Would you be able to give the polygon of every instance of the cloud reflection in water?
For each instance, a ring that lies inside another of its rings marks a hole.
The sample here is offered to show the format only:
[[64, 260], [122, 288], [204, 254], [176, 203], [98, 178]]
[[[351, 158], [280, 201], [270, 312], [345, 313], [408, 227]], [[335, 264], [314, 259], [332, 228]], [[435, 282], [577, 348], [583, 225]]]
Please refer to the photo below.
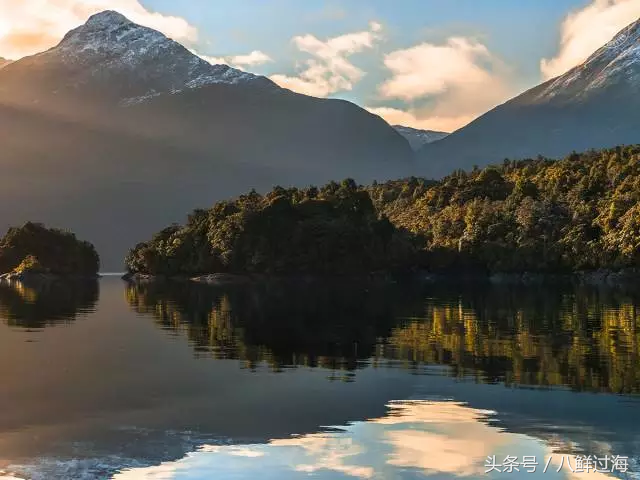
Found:
[[293, 479], [311, 476], [323, 479], [380, 479], [477, 477], [511, 478], [516, 474], [532, 475], [523, 470], [507, 474], [494, 472], [485, 475], [487, 456], [495, 455], [498, 460], [510, 456], [535, 456], [539, 464], [537, 475], [553, 478], [605, 478], [605, 474], [573, 474], [566, 466], [557, 473], [558, 463], [555, 459], [545, 474], [541, 471], [552, 450], [542, 440], [525, 435], [509, 433], [486, 422], [493, 415], [492, 411], [473, 409], [461, 403], [437, 401], [403, 401], [389, 403], [387, 416], [363, 422], [358, 422], [326, 432], [275, 440], [261, 445], [227, 446], [206, 446], [178, 461], [157, 466], [126, 471], [114, 476], [116, 480], [169, 479], [196, 480], [210, 478], [256, 478]]

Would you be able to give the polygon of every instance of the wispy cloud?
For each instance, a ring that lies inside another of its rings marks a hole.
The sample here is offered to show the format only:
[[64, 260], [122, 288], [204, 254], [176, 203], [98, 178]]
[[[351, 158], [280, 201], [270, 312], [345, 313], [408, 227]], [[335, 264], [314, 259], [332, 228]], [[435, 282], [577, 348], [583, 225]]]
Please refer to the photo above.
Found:
[[255, 50], [247, 54], [231, 56], [213, 56], [203, 55], [192, 49], [192, 52], [212, 64], [226, 64], [239, 69], [254, 67], [274, 61], [270, 56], [263, 52], [258, 50]]
[[231, 57], [232, 63], [236, 65], [247, 66], [254, 66], [259, 65], [273, 61], [267, 54], [258, 50], [255, 50], [250, 53], [245, 55], [239, 55]]
[[312, 56], [294, 77], [280, 74], [271, 76], [272, 80], [281, 86], [305, 94], [321, 97], [325, 97], [335, 92], [352, 90], [354, 85], [364, 77], [365, 73], [349, 61], [349, 57], [364, 50], [373, 48], [376, 41], [380, 38], [382, 27], [378, 22], [371, 22], [368, 30], [337, 36], [323, 41], [310, 34], [295, 37], [291, 40], [298, 50]]
[[137, 23], [157, 29], [177, 41], [192, 43], [196, 41], [198, 34], [197, 29], [182, 18], [164, 15], [148, 10], [137, 0], [44, 0], [0, 0], [0, 56], [15, 59], [42, 51], [57, 44], [68, 31], [84, 23], [90, 15], [109, 9], [118, 11]]
[[363, 479], [372, 478], [375, 474], [375, 469], [370, 466], [350, 464], [349, 460], [364, 453], [364, 449], [351, 439], [338, 436], [329, 436], [321, 434], [313, 434], [304, 436], [271, 441], [270, 446], [278, 448], [301, 448], [312, 461], [307, 463], [302, 463], [295, 466], [296, 471], [312, 474], [322, 471], [329, 471], [341, 473], [345, 476]]
[[384, 107], [370, 108], [369, 110], [382, 116], [389, 121], [415, 127], [450, 131], [459, 128], [486, 111], [507, 99], [513, 93], [509, 80], [509, 72], [506, 66], [482, 44], [472, 39], [461, 37], [452, 37], [442, 44], [423, 43], [409, 48], [392, 52], [385, 56], [384, 63], [392, 77], [380, 85], [379, 92], [382, 99], [395, 99], [404, 101], [408, 106], [406, 110]]
[[408, 101], [427, 96], [444, 93], [452, 89], [485, 83], [491, 80], [491, 73], [486, 70], [481, 62], [487, 60], [493, 60], [491, 54], [484, 45], [462, 37], [449, 38], [446, 44], [440, 45], [425, 43], [403, 50], [399, 50], [386, 55], [384, 62], [385, 66], [392, 72], [393, 77], [381, 85], [380, 92], [385, 98], [397, 98]]
[[583, 62], [595, 51], [611, 39], [626, 26], [640, 17], [640, 0], [593, 0], [589, 5], [568, 15], [561, 25], [561, 40], [558, 54], [553, 58], [541, 60], [541, 70], [544, 78], [549, 79], [563, 74], [570, 69]]
[[447, 116], [442, 117], [429, 115], [429, 112], [421, 112], [413, 109], [403, 110], [397, 108], [387, 107], [366, 107], [366, 109], [372, 113], [381, 117], [391, 125], [401, 125], [426, 130], [430, 130], [447, 132], [451, 132], [468, 123], [474, 119], [477, 115]]

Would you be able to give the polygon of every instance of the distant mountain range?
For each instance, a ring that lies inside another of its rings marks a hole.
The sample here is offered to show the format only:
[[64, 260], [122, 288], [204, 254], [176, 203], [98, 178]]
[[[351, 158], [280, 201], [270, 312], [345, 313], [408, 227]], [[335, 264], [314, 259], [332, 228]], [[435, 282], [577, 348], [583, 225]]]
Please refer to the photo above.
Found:
[[449, 135], [449, 133], [437, 131], [425, 130], [417, 129], [410, 127], [398, 125], [393, 125], [393, 128], [406, 138], [413, 150], [417, 151], [426, 144], [434, 142], [442, 139]]
[[195, 207], [209, 207], [213, 202], [251, 188], [266, 190], [276, 185], [307, 184], [352, 177], [361, 182], [404, 176], [415, 169], [414, 156], [408, 142], [382, 119], [347, 101], [312, 98], [279, 87], [269, 79], [222, 65], [212, 65], [155, 30], [137, 25], [118, 13], [109, 11], [92, 16], [85, 24], [68, 33], [56, 48], [13, 62], [0, 69], [0, 169], [0, 229], [29, 220], [69, 228], [96, 245], [107, 270], [120, 269], [127, 249], [171, 221], [181, 221]]
[[85, 24], [69, 32], [57, 46], [45, 52], [13, 62], [0, 61], [0, 230], [29, 220], [70, 229], [98, 247], [106, 270], [120, 269], [127, 249], [171, 222], [182, 222], [189, 211], [251, 189], [265, 190], [275, 186], [319, 184], [351, 177], [362, 183], [411, 175], [437, 177], [456, 169], [502, 161], [506, 157], [560, 156], [578, 150], [640, 142], [640, 21], [630, 25], [586, 61], [563, 76], [547, 82], [490, 111], [467, 126], [451, 134], [388, 125], [384, 120], [347, 101], [308, 97], [281, 88], [267, 78], [222, 65], [212, 65], [157, 31], [135, 24], [116, 12], [108, 11], [92, 16]]
[[12, 63], [12, 61], [4, 58], [0, 57], [0, 68], [2, 68], [11, 63]]
[[626, 144], [640, 143], [640, 19], [621, 31], [607, 44], [598, 50], [583, 63], [561, 76], [546, 82], [499, 106], [443, 139], [423, 146], [419, 151], [420, 171], [423, 175], [439, 177], [459, 168], [468, 169], [475, 164], [480, 166], [501, 161], [505, 158], [519, 159], [541, 155], [551, 157], [563, 156], [575, 151]]

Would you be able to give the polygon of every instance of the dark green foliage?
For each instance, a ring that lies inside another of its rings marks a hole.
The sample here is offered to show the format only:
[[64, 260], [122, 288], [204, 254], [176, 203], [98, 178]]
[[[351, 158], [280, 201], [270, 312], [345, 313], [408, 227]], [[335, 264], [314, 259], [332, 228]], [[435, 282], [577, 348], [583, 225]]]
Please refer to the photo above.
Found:
[[0, 241], [0, 272], [7, 273], [16, 270], [42, 273], [45, 272], [63, 275], [96, 275], [99, 269], [99, 257], [94, 247], [90, 243], [78, 240], [72, 233], [57, 229], [49, 229], [40, 224], [34, 223], [27, 223], [20, 227], [10, 228], [6, 234]]
[[39, 261], [34, 255], [29, 255], [23, 259], [23, 260], [18, 266], [13, 269], [12, 273], [16, 273], [20, 274], [25, 273], [49, 273], [47, 269], [41, 265]]
[[315, 187], [304, 189], [276, 187], [264, 196], [253, 191], [232, 201], [220, 202], [208, 211], [199, 210], [193, 213], [184, 227], [172, 226], [156, 234], [150, 241], [137, 245], [125, 259], [130, 272], [171, 275], [190, 275], [215, 272], [341, 274], [360, 273], [406, 267], [413, 256], [413, 246], [406, 235], [396, 229], [387, 219], [379, 214], [368, 193], [352, 180], [345, 180], [340, 184], [333, 182], [319, 189]]
[[396, 226], [424, 238], [426, 268], [446, 270], [458, 268], [506, 272], [515, 271], [560, 272], [606, 268], [640, 267], [640, 145], [570, 155], [559, 162], [541, 158], [522, 161], [505, 160], [502, 165], [466, 173], [457, 171], [418, 194], [401, 198], [386, 193], [398, 191], [397, 184], [373, 186], [372, 191], [381, 201], [377, 204]]
[[172, 226], [157, 234], [151, 241], [138, 245], [127, 258], [127, 266], [133, 272], [176, 274], [212, 273], [217, 271], [260, 272], [349, 273], [384, 269], [418, 267], [434, 271], [515, 272], [550, 272], [557, 273], [604, 268], [612, 269], [640, 267], [640, 145], [571, 155], [559, 162], [543, 158], [518, 161], [506, 160], [500, 165], [466, 172], [459, 170], [437, 182], [414, 177], [361, 188], [350, 179], [340, 183], [332, 182], [320, 188], [296, 189], [277, 187], [265, 196], [252, 192], [232, 201], [218, 203], [210, 211], [194, 211], [185, 227]]

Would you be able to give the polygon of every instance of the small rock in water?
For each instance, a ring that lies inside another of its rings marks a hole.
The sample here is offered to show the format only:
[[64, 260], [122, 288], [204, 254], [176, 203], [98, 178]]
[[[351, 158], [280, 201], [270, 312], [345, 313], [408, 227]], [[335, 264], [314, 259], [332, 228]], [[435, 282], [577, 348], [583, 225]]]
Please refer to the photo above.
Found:
[[249, 278], [243, 275], [225, 274], [221, 273], [212, 274], [198, 277], [191, 278], [192, 282], [203, 283], [211, 285], [218, 285], [241, 284], [249, 282]]

